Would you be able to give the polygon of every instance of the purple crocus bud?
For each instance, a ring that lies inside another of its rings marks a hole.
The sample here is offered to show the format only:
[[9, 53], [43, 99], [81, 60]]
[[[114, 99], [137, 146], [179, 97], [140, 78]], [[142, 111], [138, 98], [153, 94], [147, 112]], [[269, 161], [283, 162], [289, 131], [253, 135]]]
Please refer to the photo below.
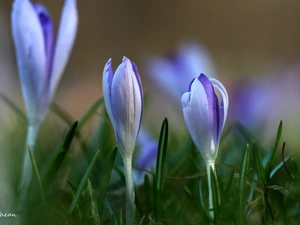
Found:
[[[191, 136], [196, 146], [199, 150], [206, 163], [214, 162], [217, 156], [219, 141], [225, 122], [227, 115], [229, 101], [227, 92], [224, 86], [216, 79], [209, 79], [202, 73], [198, 78], [193, 80], [190, 85], [189, 92], [183, 94], [181, 101], [182, 102], [184, 117]], [[220, 101], [215, 91], [215, 87], [220, 93], [221, 98]]]
[[136, 65], [124, 56], [122, 62], [118, 67], [114, 75], [112, 68], [112, 61], [110, 58], [104, 68], [103, 77], [103, 89], [106, 108], [114, 129], [116, 136], [118, 147], [121, 154], [124, 158], [132, 157], [133, 152], [140, 127], [142, 118], [143, 106], [143, 93], [140, 79]]
[[148, 73], [151, 79], [164, 91], [175, 101], [179, 103], [182, 95], [185, 93], [189, 83], [192, 79], [197, 77], [196, 75], [202, 72], [206, 74], [215, 75], [213, 62], [208, 51], [202, 46], [194, 42], [186, 42], [181, 44], [177, 50], [169, 53], [164, 56], [166, 57], [156, 58], [150, 59], [148, 65]]
[[28, 116], [29, 125], [38, 127], [45, 117], [49, 106], [67, 62], [76, 36], [78, 19], [76, 4], [76, 0], [66, 0], [62, 12], [61, 19], [56, 42], [54, 32], [52, 19], [44, 6], [36, 3], [32, 3], [28, 0], [15, 0], [13, 6], [11, 17], [12, 23], [12, 34], [15, 46], [18, 67], [22, 90]]

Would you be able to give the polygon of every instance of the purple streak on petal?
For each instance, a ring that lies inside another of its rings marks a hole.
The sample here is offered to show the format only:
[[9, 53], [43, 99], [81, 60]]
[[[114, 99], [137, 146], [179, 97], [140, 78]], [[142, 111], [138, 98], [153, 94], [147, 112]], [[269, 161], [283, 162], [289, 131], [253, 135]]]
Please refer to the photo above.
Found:
[[210, 115], [211, 124], [213, 128], [213, 137], [215, 137], [215, 144], [217, 144], [218, 140], [218, 135], [220, 132], [219, 113], [219, 102], [218, 98], [215, 93], [213, 86], [209, 79], [203, 74], [201, 74], [198, 78], [204, 87], [207, 96], [208, 102], [208, 107]]
[[50, 75], [50, 70], [49, 72], [52, 62], [53, 53], [54, 47], [54, 29], [52, 20], [50, 15], [45, 7], [41, 4], [36, 3], [32, 3], [33, 7], [35, 10], [39, 19], [42, 29], [44, 37], [45, 46], [45, 50], [47, 61], [48, 72]]
[[219, 116], [220, 129], [219, 134], [219, 139], [221, 134], [221, 133], [224, 127], [225, 121], [227, 117], [227, 113], [228, 109], [229, 101], [228, 95], [226, 90], [222, 83], [221, 83], [217, 80], [213, 78], [210, 78], [210, 80], [212, 84], [220, 93], [222, 97], [221, 102], [219, 108], [220, 115]]
[[190, 92], [191, 90], [192, 83], [194, 82], [195, 78], [193, 78], [189, 85], [188, 91]]
[[44, 50], [46, 58], [45, 78], [43, 84], [39, 84], [42, 86], [42, 92], [40, 97], [39, 106], [41, 108], [48, 108], [48, 105], [51, 100], [51, 96], [49, 96], [49, 87], [50, 83], [52, 66], [54, 47], [54, 32], [53, 23], [51, 17], [46, 8], [41, 4], [36, 3], [32, 3], [33, 7], [36, 12], [43, 32], [44, 42]]

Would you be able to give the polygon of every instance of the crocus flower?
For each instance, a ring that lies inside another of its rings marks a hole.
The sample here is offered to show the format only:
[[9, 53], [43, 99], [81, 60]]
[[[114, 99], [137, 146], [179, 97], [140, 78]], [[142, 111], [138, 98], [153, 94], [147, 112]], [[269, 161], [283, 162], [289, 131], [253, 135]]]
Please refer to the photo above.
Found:
[[122, 62], [118, 67], [114, 75], [112, 68], [112, 61], [110, 58], [104, 68], [103, 77], [103, 89], [106, 108], [114, 129], [117, 141], [118, 149], [123, 159], [125, 179], [126, 181], [126, 225], [135, 224], [135, 203], [134, 185], [132, 175], [132, 157], [140, 127], [142, 118], [143, 106], [143, 93], [140, 79], [136, 65], [124, 56]]
[[[209, 216], [212, 221], [214, 220], [214, 214], [213, 207], [214, 199], [212, 191], [211, 169], [213, 173], [216, 177], [215, 162], [217, 155], [220, 138], [225, 122], [227, 115], [229, 101], [227, 92], [224, 86], [217, 80], [212, 78], [208, 79], [203, 73], [197, 78], [192, 81], [189, 88], [189, 92], [183, 94], [181, 101], [182, 102], [184, 117], [191, 136], [196, 146], [205, 160], [208, 180], [209, 200]], [[220, 92], [221, 98], [220, 101], [215, 91], [215, 88]]]
[[103, 89], [106, 108], [114, 129], [116, 135], [118, 147], [122, 155], [132, 155], [140, 127], [143, 109], [143, 93], [140, 79], [136, 65], [124, 56], [123, 61], [119, 66], [114, 75], [112, 68], [112, 60], [109, 59], [104, 69], [103, 76]]
[[[189, 92], [183, 94], [181, 101], [182, 102], [184, 117], [191, 136], [196, 146], [200, 152], [206, 163], [210, 162], [214, 163], [217, 155], [220, 137], [226, 120], [228, 107], [228, 96], [225, 88], [219, 81], [213, 78], [209, 79], [202, 73], [198, 78], [193, 80], [190, 85]], [[220, 93], [222, 99], [219, 100], [214, 88], [216, 88]]]
[[176, 51], [166, 54], [165, 57], [157, 58], [153, 58], [148, 61], [148, 74], [151, 79], [176, 102], [180, 103], [181, 96], [186, 92], [186, 89], [189, 85], [189, 83], [192, 79], [198, 77], [195, 75], [201, 72], [206, 74], [215, 75], [213, 62], [208, 51], [204, 47], [200, 45], [195, 42], [186, 42], [182, 43]]
[[45, 117], [49, 106], [67, 62], [75, 39], [78, 19], [77, 15], [76, 0], [66, 0], [62, 12], [60, 24], [56, 42], [54, 36], [53, 22], [47, 10], [42, 4], [32, 3], [28, 0], [15, 0], [13, 6], [11, 17], [12, 21], [12, 34], [15, 46], [18, 67], [22, 90], [27, 112], [29, 124], [33, 126], [39, 126]]
[[61, 20], [56, 42], [54, 36], [53, 22], [47, 10], [42, 4], [32, 3], [28, 0], [15, 0], [13, 6], [11, 17], [12, 23], [12, 34], [15, 46], [18, 68], [25, 105], [27, 110], [28, 128], [26, 145], [21, 178], [19, 185], [19, 191], [21, 191], [19, 202], [20, 207], [27, 202], [27, 193], [29, 189], [29, 185], [32, 175], [32, 168], [28, 150], [28, 146], [33, 152], [40, 127], [45, 117], [61, 76], [68, 60], [76, 35], [78, 19], [77, 15], [76, 0], [66, 0], [62, 12]]
[[258, 77], [253, 76], [247, 79], [244, 78], [243, 81], [232, 83], [232, 87], [229, 91], [232, 101], [229, 113], [230, 118], [237, 120], [251, 132], [259, 141], [265, 145], [270, 145], [274, 140], [274, 132], [277, 130], [280, 119], [283, 121], [285, 131], [282, 137], [289, 145], [290, 149], [296, 148], [300, 143], [299, 139], [294, 134], [300, 132], [300, 122], [299, 118], [300, 110], [300, 103], [298, 99], [300, 95], [299, 84], [300, 86], [300, 68], [299, 63], [295, 65], [289, 65], [289, 67], [277, 68]]

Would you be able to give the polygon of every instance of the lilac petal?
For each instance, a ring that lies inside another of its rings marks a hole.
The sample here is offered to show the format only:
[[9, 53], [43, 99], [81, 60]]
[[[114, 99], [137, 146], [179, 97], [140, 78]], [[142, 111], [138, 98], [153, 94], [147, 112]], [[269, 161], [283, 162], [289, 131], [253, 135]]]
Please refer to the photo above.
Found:
[[175, 77], [174, 76], [174, 71], [172, 66], [168, 61], [168, 60], [161, 58], [158, 59], [152, 59], [148, 61], [150, 61], [150, 65], [148, 66], [149, 74], [151, 74], [151, 77], [159, 87], [163, 90], [170, 92], [171, 95], [176, 99], [180, 99], [180, 98], [183, 92], [187, 90], [187, 86], [182, 93], [180, 90], [182, 88], [177, 85], [178, 83]]
[[15, 46], [18, 67], [21, 83], [23, 95], [28, 114], [29, 123], [34, 123], [33, 121], [40, 117], [43, 117], [39, 111], [39, 101], [43, 84], [46, 77], [46, 65], [45, 42], [42, 28], [38, 17], [31, 3], [27, 0], [16, 0], [13, 5], [13, 8], [11, 16], [12, 22], [12, 34]]
[[197, 75], [201, 72], [205, 74], [207, 74], [211, 77], [216, 75], [215, 72], [213, 62], [211, 56], [204, 46], [192, 41], [186, 41], [181, 44], [178, 49], [178, 53], [182, 62], [185, 66], [186, 70], [184, 73], [186, 78], [190, 80], [193, 78], [197, 78], [196, 75]]
[[157, 153], [158, 149], [158, 142], [153, 140], [149, 140], [148, 142], [143, 143], [143, 145], [141, 149], [140, 148], [140, 153], [137, 159], [136, 164], [138, 167], [146, 169], [151, 169], [152, 166], [155, 166]]
[[224, 127], [227, 116], [229, 101], [228, 95], [226, 90], [224, 86], [217, 80], [213, 78], [210, 78], [210, 81], [215, 88], [219, 91], [222, 97], [221, 106], [223, 106], [219, 108], [220, 111], [219, 116], [220, 126], [221, 128], [219, 132], [219, 139], [221, 134], [221, 133]]
[[219, 115], [219, 102], [214, 90], [213, 86], [209, 79], [203, 74], [201, 74], [198, 79], [200, 80], [203, 85], [206, 92], [207, 97], [208, 101], [209, 117], [210, 121], [211, 119], [211, 123], [213, 130], [213, 136], [216, 138], [215, 141], [216, 146], [218, 142], [218, 134], [220, 133], [221, 129], [220, 130]]
[[115, 127], [114, 128], [117, 134], [118, 146], [121, 152], [123, 151], [124, 154], [132, 155], [134, 148], [137, 136], [139, 131], [142, 114], [142, 99], [141, 92], [138, 80], [136, 75], [133, 70], [131, 61], [124, 56], [122, 64], [120, 64], [115, 73], [112, 83], [112, 91], [111, 95], [112, 109], [112, 113]]
[[201, 82], [196, 78], [192, 84], [190, 93], [185, 93], [182, 97], [182, 102], [184, 117], [190, 134], [195, 144], [200, 151], [202, 157], [206, 160], [214, 160], [217, 153], [217, 149], [214, 142], [213, 138], [213, 133], [212, 126], [211, 122], [209, 118], [209, 114], [210, 112], [208, 106], [209, 105], [207, 96], [206, 95], [206, 91], [203, 86]]
[[45, 7], [41, 4], [36, 3], [32, 3], [33, 6], [39, 19], [43, 32], [45, 47], [45, 51], [47, 59], [47, 67], [50, 67], [51, 63], [52, 65], [52, 60], [54, 44], [54, 29], [52, 20], [50, 15]]
[[75, 39], [77, 31], [78, 17], [77, 11], [76, 0], [66, 0], [64, 6], [61, 17], [59, 30], [56, 42], [56, 46], [54, 52], [53, 62], [50, 83], [50, 90], [49, 94], [52, 98], [59, 81], [64, 70], [72, 49]]
[[103, 82], [102, 80], [103, 92], [104, 96], [105, 104], [109, 117], [112, 118], [112, 112], [111, 91], [112, 93], [111, 89], [113, 77], [112, 63], [112, 59], [109, 59], [104, 68], [103, 75]]
[[[140, 77], [138, 71], [138, 69], [134, 62], [130, 62], [132, 63], [132, 68], [136, 77], [137, 82], [138, 82], [140, 93], [140, 98], [143, 99], [143, 94], [143, 90]], [[142, 103], [141, 108], [141, 112], [140, 123], [141, 125], [142, 118], [142, 114], [144, 106], [143, 100], [142, 99], [141, 105]], [[123, 61], [128, 59], [129, 61], [129, 59], [124, 56], [123, 59]]]

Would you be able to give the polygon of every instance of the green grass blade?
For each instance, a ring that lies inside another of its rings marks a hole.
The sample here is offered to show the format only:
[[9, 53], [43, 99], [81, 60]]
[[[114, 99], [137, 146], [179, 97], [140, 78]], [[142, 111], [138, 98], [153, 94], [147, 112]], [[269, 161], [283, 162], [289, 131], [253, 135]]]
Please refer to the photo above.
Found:
[[76, 193], [77, 189], [75, 185], [69, 181], [67, 179], [67, 182], [73, 192]]
[[82, 192], [87, 182], [89, 176], [97, 160], [98, 154], [99, 156], [100, 151], [98, 150], [95, 155], [89, 166], [86, 171], [79, 185], [76, 193], [74, 197], [70, 207], [68, 211], [68, 215], [71, 215], [73, 212], [78, 202]]
[[281, 161], [271, 172], [270, 175], [270, 179], [272, 179], [275, 174], [283, 167], [284, 167], [285, 163], [286, 163], [290, 160], [292, 156], [290, 155], [288, 156], [283, 160], [285, 161]]
[[88, 121], [98, 108], [102, 105], [104, 101], [103, 97], [102, 97], [98, 99], [88, 110], [79, 121], [78, 127], [79, 131], [83, 125]]
[[89, 203], [88, 212], [87, 217], [88, 215], [88, 220], [87, 224], [92, 225], [100, 225], [100, 217], [98, 213], [98, 211], [97, 202], [94, 194], [94, 190], [91, 183], [89, 179], [88, 178], [87, 185], [87, 199]]
[[274, 161], [275, 156], [278, 148], [279, 142], [281, 138], [282, 132], [282, 127], [283, 125], [281, 120], [280, 122], [277, 133], [274, 147], [272, 150], [272, 152], [269, 163], [268, 164], [267, 170], [268, 174], [268, 176], [271, 172]]
[[147, 213], [148, 215], [153, 212], [154, 201], [153, 200], [153, 189], [152, 189], [149, 177], [147, 174], [145, 174], [144, 181], [145, 196], [146, 202]]
[[162, 214], [161, 201], [163, 186], [164, 172], [165, 168], [166, 156], [167, 145], [168, 139], [168, 121], [166, 118], [163, 122], [161, 129], [159, 141], [158, 146], [157, 161], [156, 165], [155, 184], [154, 198], [155, 206], [155, 215], [156, 221], [160, 220]]
[[240, 176], [239, 195], [239, 224], [245, 224], [245, 208], [246, 204], [245, 203], [244, 192], [246, 185], [247, 177], [247, 173], [249, 169], [249, 145], [247, 144], [245, 149], [242, 163], [241, 168]]
[[119, 225], [118, 221], [109, 203], [107, 199], [105, 199], [104, 202], [104, 204], [109, 213], [109, 214], [112, 218], [114, 222], [114, 225]]
[[258, 177], [258, 180], [262, 186], [265, 186], [266, 184], [266, 180], [265, 167], [264, 169], [263, 165], [259, 150], [255, 142], [253, 142], [252, 145], [252, 149], [253, 157], [255, 162], [256, 168], [256, 173]]
[[50, 160], [51, 162], [50, 167], [46, 173], [46, 177], [49, 179], [50, 183], [51, 181], [61, 166], [70, 148], [72, 142], [76, 134], [77, 129], [78, 121], [75, 121], [71, 126], [64, 140], [62, 145], [59, 149], [59, 151], [54, 158], [55, 159]]
[[38, 185], [42, 201], [43, 205], [46, 207], [47, 205], [45, 195], [44, 193], [42, 184], [40, 176], [38, 170], [36, 163], [36, 162], [32, 153], [30, 149], [28, 149], [30, 157], [30, 158], [32, 165], [36, 178]]
[[204, 197], [202, 185], [202, 181], [200, 178], [198, 185], [199, 185], [198, 189], [199, 193], [199, 196], [200, 204], [203, 210], [205, 210], [207, 208], [206, 203]]
[[100, 189], [99, 192], [99, 202], [98, 200], [99, 205], [99, 209], [100, 211], [103, 204], [105, 197], [108, 185], [110, 180], [112, 169], [114, 168], [114, 164], [117, 153], [117, 147], [115, 147], [110, 156], [108, 160], [107, 167], [106, 165], [106, 170], [102, 178], [101, 183]]
[[214, 224], [217, 224], [217, 221], [219, 213], [219, 192], [217, 176], [216, 171], [215, 172], [211, 166], [210, 169], [211, 184], [212, 192], [212, 199], [213, 203], [214, 219]]
[[224, 187], [224, 191], [225, 189], [226, 191], [230, 189], [232, 185], [233, 181], [233, 180], [235, 173], [234, 169], [232, 169], [232, 171], [230, 173], [226, 183]]

